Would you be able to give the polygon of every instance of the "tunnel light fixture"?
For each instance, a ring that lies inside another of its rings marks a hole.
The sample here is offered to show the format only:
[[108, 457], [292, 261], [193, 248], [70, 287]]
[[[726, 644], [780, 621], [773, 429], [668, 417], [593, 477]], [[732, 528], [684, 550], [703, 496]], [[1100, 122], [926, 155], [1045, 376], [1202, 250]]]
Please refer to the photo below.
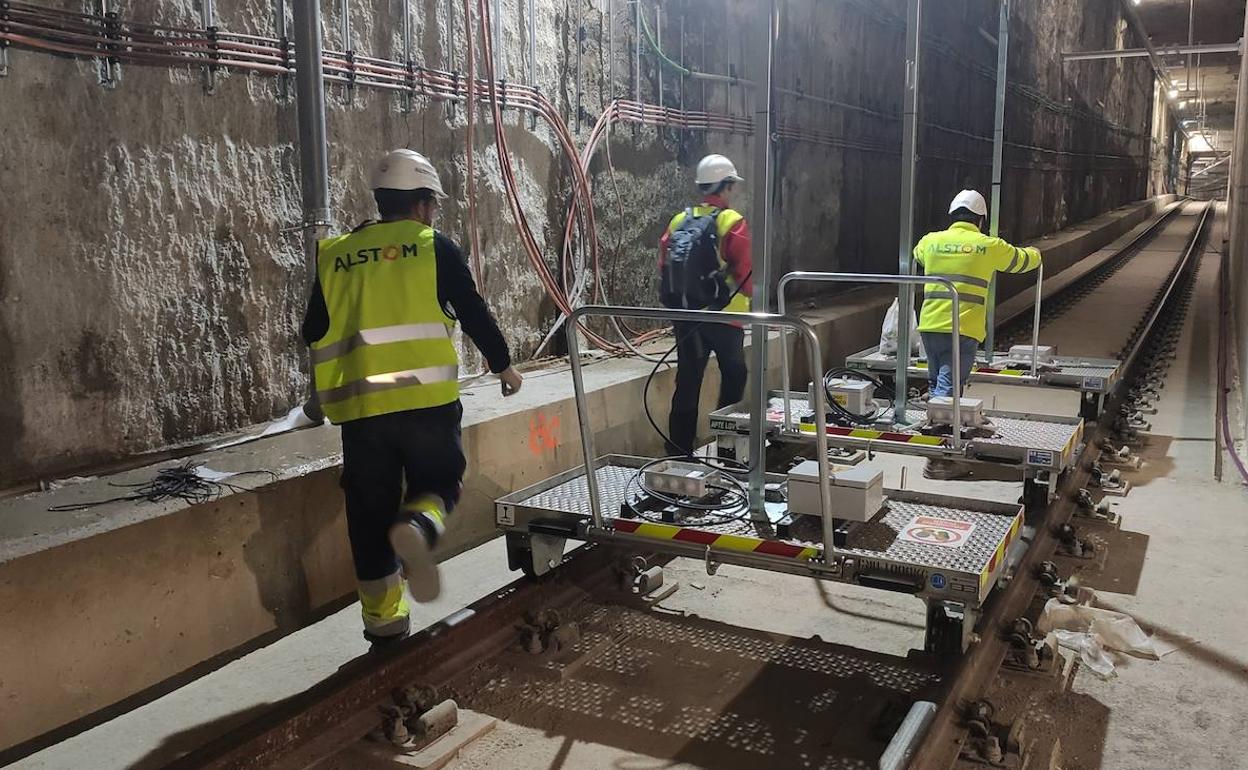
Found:
[[1173, 100], [1178, 97], [1179, 93], [1178, 88], [1171, 88], [1168, 92], [1168, 97]]

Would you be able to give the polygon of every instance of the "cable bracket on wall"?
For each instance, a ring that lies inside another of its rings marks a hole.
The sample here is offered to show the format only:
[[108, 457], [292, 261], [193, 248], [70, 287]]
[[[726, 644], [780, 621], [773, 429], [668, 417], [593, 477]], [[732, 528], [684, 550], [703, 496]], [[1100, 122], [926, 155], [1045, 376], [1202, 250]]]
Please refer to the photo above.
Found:
[[218, 28], [215, 23], [215, 13], [214, 0], [200, 0], [201, 25], [205, 30], [208, 41], [208, 63], [204, 67], [202, 72], [204, 92], [210, 96], [215, 92], [216, 72], [219, 59], [219, 49]]
[[[9, 42], [6, 40], [0, 40], [0, 77], [4, 77], [8, 75], [8, 54]], [[0, 33], [7, 33], [11, 31], [9, 25], [9, 3], [2, 0], [0, 0]]]
[[[112, 43], [98, 46], [104, 55], [99, 58], [97, 68], [98, 83], [107, 88], [114, 88], [120, 80], [121, 74], [119, 61], [108, 53], [116, 48]], [[103, 19], [103, 36], [107, 39], [113, 40], [119, 37], [119, 23], [117, 14], [109, 8], [109, 0], [99, 0], [99, 11]]]

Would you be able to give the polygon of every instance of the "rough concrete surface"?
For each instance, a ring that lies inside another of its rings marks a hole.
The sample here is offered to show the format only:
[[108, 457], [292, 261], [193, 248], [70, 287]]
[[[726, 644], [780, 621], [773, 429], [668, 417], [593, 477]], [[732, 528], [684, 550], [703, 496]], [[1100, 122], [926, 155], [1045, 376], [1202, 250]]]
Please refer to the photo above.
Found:
[[[294, 107], [271, 78], [222, 73], [213, 96], [203, 94], [198, 71], [125, 66], [115, 89], [96, 85], [93, 64], [11, 49], [9, 76], [0, 81], [8, 140], [0, 144], [0, 173], [29, 183], [14, 186], [0, 217], [0, 381], [8, 397], [0, 408], [0, 431], [10, 440], [0, 456], [0, 489], [57, 477], [265, 421], [299, 402], [306, 386], [304, 354], [296, 333], [308, 284], [307, 266], [289, 229], [301, 217]], [[820, 142], [782, 140], [778, 149], [773, 278], [790, 267], [878, 270], [895, 263], [903, 2], [807, 2], [787, 7], [777, 74], [784, 88], [835, 100], [841, 107], [784, 95], [778, 107], [782, 124], [831, 137]], [[1148, 148], [1147, 64], [1141, 62], [1063, 70], [1058, 50], [1113, 47], [1122, 33], [1115, 7], [1067, 2], [1019, 6], [1013, 27], [1004, 232], [1015, 239], [1030, 238], [1144, 196]], [[583, 5], [536, 0], [536, 81], [555, 104], [582, 140], [607, 99], [639, 93], [644, 101], [748, 116], [753, 111], [744, 87], [680, 77], [645, 49], [637, 82], [631, 7], [599, 0]], [[918, 181], [918, 229], [936, 226], [951, 192], [966, 184], [987, 188], [995, 53], [975, 30], [995, 27], [994, 5], [986, 0], [957, 0], [925, 15], [924, 114]], [[671, 212], [688, 203], [690, 167], [708, 150], [728, 153], [750, 168], [747, 137], [619, 127], [613, 133], [614, 180], [600, 151], [594, 164], [606, 289], [617, 302], [652, 302], [654, 243]], [[397, 95], [333, 85], [328, 89], [332, 209], [339, 226], [351, 226], [372, 213], [364, 182], [371, 159], [394, 145], [417, 146], [437, 160], [450, 195], [439, 225], [467, 242], [464, 111], [419, 100], [404, 114]], [[531, 355], [555, 318], [513, 230], [485, 111], [474, 138], [484, 288], [520, 357]], [[698, 1], [661, 10], [663, 48], [693, 70], [752, 78], [761, 21], [756, 3]], [[504, 119], [516, 162], [521, 202], [550, 264], [560, 244], [570, 175], [549, 130], [510, 112]], [[448, 25], [446, 2], [414, 1], [415, 63], [463, 70], [463, 8]], [[351, 3], [352, 47], [362, 53], [400, 58], [398, 7]], [[502, 18], [504, 77], [528, 80], [527, 3], [506, 0], [494, 9]], [[215, 5], [218, 27], [253, 34], [273, 34], [272, 8], [258, 0], [228, 0]], [[120, 9], [128, 19], [197, 26], [200, 8], [189, 0], [163, 5], [145, 0]], [[326, 48], [342, 49], [339, 3], [322, 2]], [[739, 202], [748, 212], [753, 189], [753, 179]], [[466, 345], [469, 368], [478, 360]]]

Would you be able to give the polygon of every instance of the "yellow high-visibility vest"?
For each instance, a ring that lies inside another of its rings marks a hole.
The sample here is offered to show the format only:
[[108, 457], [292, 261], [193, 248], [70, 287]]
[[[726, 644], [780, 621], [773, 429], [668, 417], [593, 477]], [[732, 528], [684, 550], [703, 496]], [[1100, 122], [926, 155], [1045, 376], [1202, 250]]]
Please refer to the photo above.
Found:
[[[723, 240], [736, 224], [744, 219], [743, 215], [733, 209], [722, 209], [716, 219], [716, 227], [719, 245], [718, 259], [721, 271], [728, 267], [723, 257]], [[728, 312], [749, 313], [751, 306], [751, 298], [743, 292], [738, 292], [738, 283], [730, 270], [725, 270], [725, 278], [729, 291], [734, 293], [732, 300], [721, 310]], [[669, 236], [683, 223], [687, 213], [683, 210], [674, 215], [666, 231]], [[693, 216], [698, 217], [709, 215], [716, 208], [702, 203], [693, 207]]]
[[335, 424], [388, 413], [445, 405], [459, 399], [458, 358], [451, 339], [454, 323], [438, 302], [434, 229], [413, 219], [371, 224], [350, 234], [322, 240], [318, 245], [317, 270], [330, 321], [328, 333], [311, 346], [318, 397], [325, 414]]
[[[986, 307], [990, 283], [995, 272], [1022, 273], [1039, 268], [1042, 259], [1040, 251], [1032, 247], [1016, 247], [999, 238], [983, 234], [971, 223], [955, 222], [946, 230], [929, 233], [920, 240], [913, 253], [927, 276], [947, 278], [953, 282], [960, 302], [960, 335], [983, 341], [986, 336]], [[952, 333], [952, 295], [943, 284], [926, 284], [918, 331]]]

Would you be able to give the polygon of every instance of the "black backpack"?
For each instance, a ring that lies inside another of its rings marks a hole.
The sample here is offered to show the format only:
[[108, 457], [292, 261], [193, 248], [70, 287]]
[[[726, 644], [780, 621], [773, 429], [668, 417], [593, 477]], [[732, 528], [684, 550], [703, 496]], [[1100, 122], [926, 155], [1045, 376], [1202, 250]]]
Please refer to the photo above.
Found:
[[684, 221], [669, 235], [665, 262], [661, 270], [660, 301], [667, 308], [700, 310], [704, 309], [719, 310], [726, 306], [732, 297], [719, 261], [719, 242], [716, 222], [721, 209], [713, 209], [703, 216], [695, 216], [692, 208], [686, 208]]

